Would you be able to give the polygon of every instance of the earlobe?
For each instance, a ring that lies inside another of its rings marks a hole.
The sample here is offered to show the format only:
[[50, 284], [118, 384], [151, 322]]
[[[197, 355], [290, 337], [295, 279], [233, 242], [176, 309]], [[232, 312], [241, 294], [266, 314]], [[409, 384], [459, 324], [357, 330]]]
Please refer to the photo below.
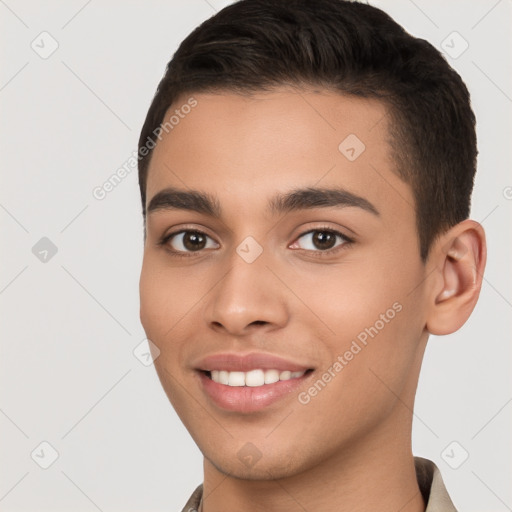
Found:
[[486, 246], [484, 230], [480, 224], [471, 220], [465, 220], [452, 228], [440, 238], [432, 249], [432, 258], [436, 264], [435, 278], [436, 285], [432, 290], [431, 306], [429, 310], [426, 328], [431, 334], [438, 335], [449, 334], [456, 331], [467, 321], [477, 302], [481, 287], [486, 260]]

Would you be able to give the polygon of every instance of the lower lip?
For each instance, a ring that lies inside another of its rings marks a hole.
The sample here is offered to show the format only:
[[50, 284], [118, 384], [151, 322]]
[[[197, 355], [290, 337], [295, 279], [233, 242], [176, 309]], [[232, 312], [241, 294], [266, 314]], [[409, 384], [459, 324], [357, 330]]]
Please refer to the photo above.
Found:
[[255, 387], [242, 386], [238, 387], [221, 384], [214, 381], [203, 372], [198, 372], [203, 389], [209, 398], [219, 407], [226, 410], [247, 413], [259, 411], [283, 398], [296, 390], [303, 385], [305, 380], [308, 379], [313, 372], [308, 372], [301, 377]]

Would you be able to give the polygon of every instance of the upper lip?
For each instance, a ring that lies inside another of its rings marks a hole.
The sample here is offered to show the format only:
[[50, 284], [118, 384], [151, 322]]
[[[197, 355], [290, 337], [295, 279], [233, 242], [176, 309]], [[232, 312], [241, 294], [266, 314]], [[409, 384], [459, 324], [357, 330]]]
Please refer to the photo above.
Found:
[[305, 365], [272, 354], [264, 353], [250, 353], [246, 354], [234, 353], [219, 353], [207, 356], [201, 359], [194, 365], [196, 369], [204, 371], [220, 370], [245, 372], [256, 369], [260, 369], [264, 370], [275, 369], [281, 371], [306, 371], [312, 367]]

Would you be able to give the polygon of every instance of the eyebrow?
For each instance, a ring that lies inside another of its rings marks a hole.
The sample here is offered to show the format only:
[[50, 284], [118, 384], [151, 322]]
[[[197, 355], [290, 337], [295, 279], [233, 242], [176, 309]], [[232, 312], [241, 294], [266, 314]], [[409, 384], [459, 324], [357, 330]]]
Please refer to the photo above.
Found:
[[[318, 188], [308, 187], [300, 189], [294, 189], [286, 193], [278, 193], [269, 200], [267, 208], [273, 215], [306, 209], [356, 207], [377, 216], [381, 215], [376, 207], [366, 199], [341, 188]], [[160, 210], [174, 210], [179, 209], [193, 211], [217, 218], [221, 218], [222, 210], [219, 202], [216, 197], [208, 193], [195, 190], [182, 190], [170, 187], [159, 191], [151, 200], [147, 208], [147, 214]]]

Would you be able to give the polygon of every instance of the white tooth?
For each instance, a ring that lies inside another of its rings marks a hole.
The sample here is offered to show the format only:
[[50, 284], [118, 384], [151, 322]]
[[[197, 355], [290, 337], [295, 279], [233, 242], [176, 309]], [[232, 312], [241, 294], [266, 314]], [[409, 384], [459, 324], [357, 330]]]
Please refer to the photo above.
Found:
[[264, 371], [260, 369], [256, 369], [251, 371], [250, 371], [245, 374], [245, 382], [246, 386], [255, 387], [264, 385], [265, 381]]
[[245, 384], [245, 373], [243, 372], [229, 372], [229, 378], [228, 385], [231, 386], [244, 386]]
[[266, 370], [265, 372], [264, 379], [264, 383], [267, 384], [271, 384], [279, 381], [279, 371], [277, 370]]
[[241, 372], [235, 371], [231, 372], [223, 370], [212, 370], [210, 373], [213, 381], [221, 384], [236, 387], [241, 387], [245, 386], [252, 387], [257, 387], [266, 384], [272, 384], [280, 380], [284, 381], [303, 376], [305, 372], [301, 371], [294, 372], [288, 371], [279, 372], [279, 370], [272, 369], [268, 370], [256, 369], [248, 372]]
[[282, 372], [281, 372], [279, 377], [281, 381], [286, 380], [290, 380], [291, 376], [291, 372], [289, 371], [284, 371]]

